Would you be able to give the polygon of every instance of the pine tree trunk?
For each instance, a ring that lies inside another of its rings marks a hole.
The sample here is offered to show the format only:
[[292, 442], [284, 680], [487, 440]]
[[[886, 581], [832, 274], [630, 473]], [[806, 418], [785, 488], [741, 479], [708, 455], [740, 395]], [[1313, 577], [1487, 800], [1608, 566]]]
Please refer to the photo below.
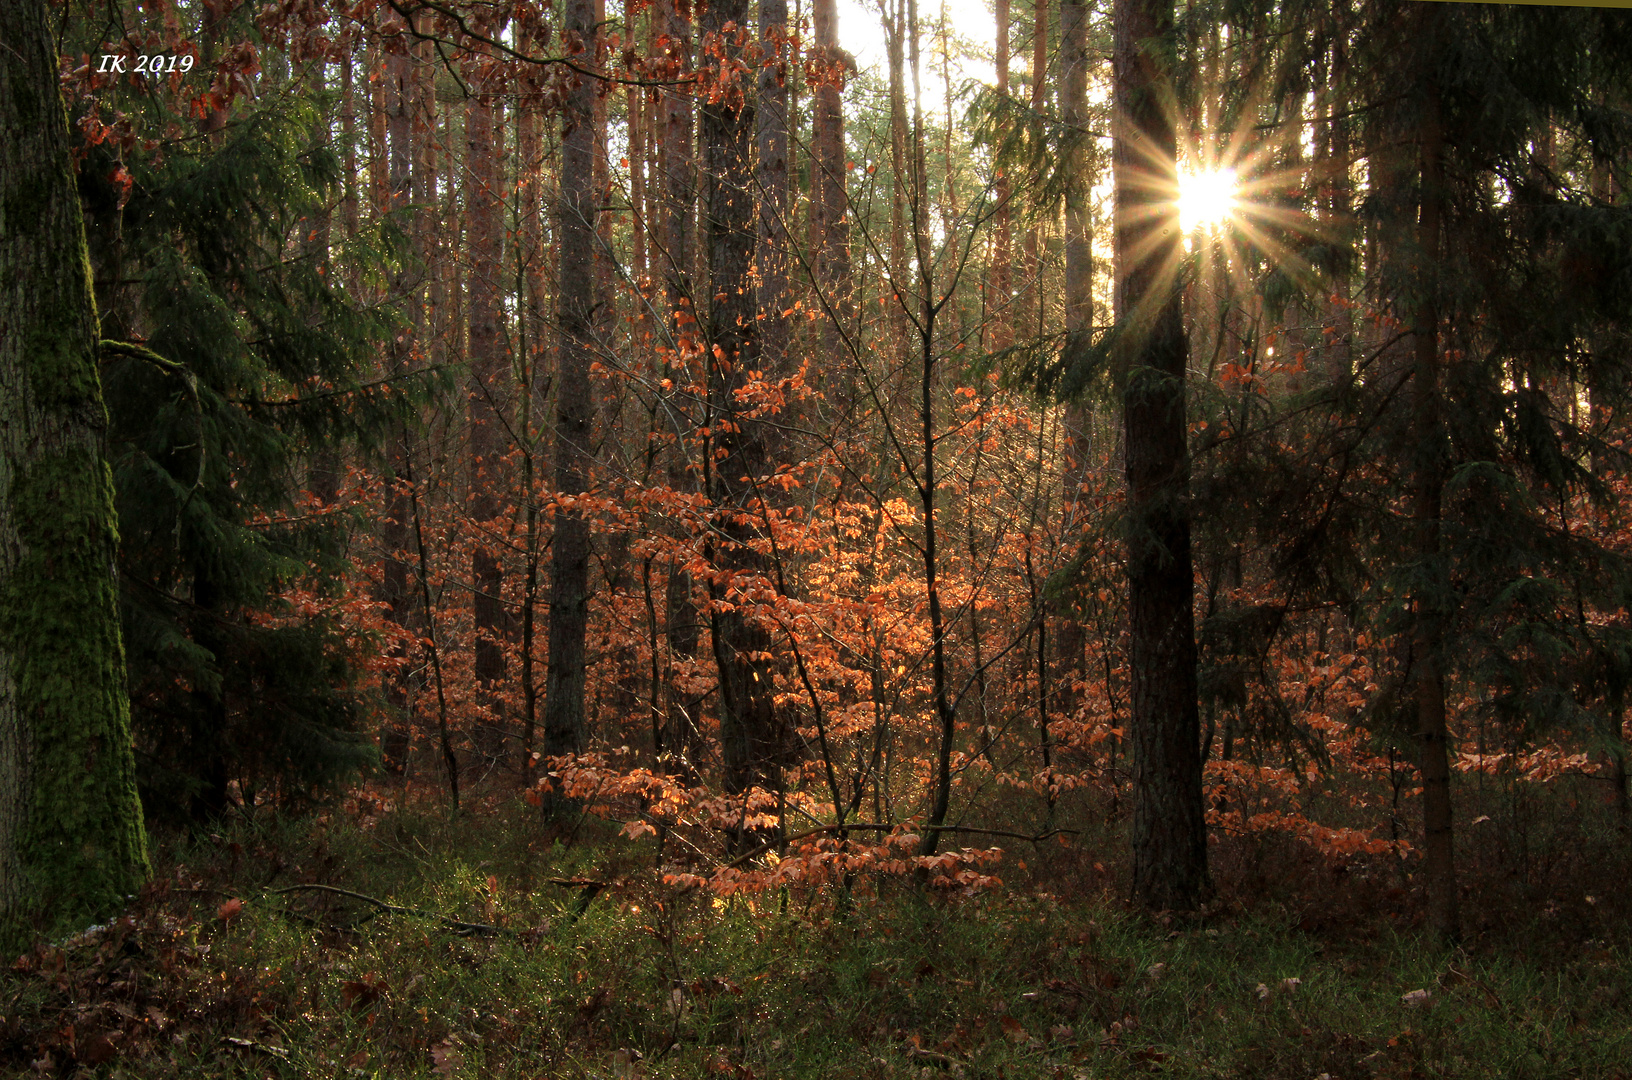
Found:
[[[545, 283], [543, 207], [546, 196], [543, 183], [542, 80], [537, 72], [523, 72], [518, 80], [516, 119], [516, 186], [520, 217], [515, 259], [518, 294], [517, 336], [524, 362], [521, 383], [523, 400], [515, 421], [520, 438], [523, 478], [525, 556], [519, 650], [522, 727], [518, 775], [523, 788], [531, 786], [539, 718], [540, 695], [536, 677], [537, 623], [542, 554], [540, 537], [542, 521], [538, 493], [541, 441], [536, 434], [535, 421], [550, 382]], [[523, 52], [542, 47], [533, 24], [518, 27]]]
[[959, 157], [954, 151], [953, 134], [955, 126], [953, 78], [950, 70], [952, 46], [946, 0], [941, 1], [938, 32], [942, 65], [943, 97], [945, 108], [945, 122], [942, 130], [943, 182], [940, 187], [943, 235], [955, 236], [959, 228], [958, 220], [961, 212], [958, 196]]
[[[557, 225], [560, 248], [558, 274], [559, 331], [555, 391], [555, 482], [559, 495], [574, 496], [587, 490], [593, 406], [589, 376], [596, 286], [595, 83], [589, 76], [573, 76], [562, 116], [560, 199]], [[559, 508], [555, 515], [550, 602], [549, 646], [544, 728], [545, 755], [576, 753], [582, 749], [585, 731], [585, 641], [587, 628], [590, 545], [588, 523], [580, 511]], [[564, 32], [592, 49], [596, 32], [594, 0], [568, 0]]]
[[[822, 290], [833, 317], [824, 322], [823, 354], [832, 357], [840, 356], [844, 346], [840, 328], [849, 328], [853, 313], [853, 285], [851, 274], [842, 92], [846, 76], [846, 56], [838, 45], [838, 14], [835, 0], [814, 0], [813, 11], [814, 50], [820, 77], [813, 92], [814, 104], [812, 161], [813, 233], [816, 239], [815, 260], [817, 287]], [[854, 401], [854, 381], [847, 363], [836, 390], [843, 406]]]
[[[711, 584], [711, 626], [719, 683], [719, 710], [725, 791], [740, 792], [751, 786], [779, 786], [777, 767], [787, 756], [790, 735], [775, 708], [770, 635], [743, 607], [761, 601], [763, 561], [749, 544], [763, 531], [753, 523], [764, 520], [764, 506], [754, 482], [765, 470], [764, 424], [740, 414], [736, 392], [760, 365], [758, 331], [751, 280], [757, 233], [752, 167], [755, 126], [754, 99], [748, 95], [710, 94], [702, 110], [702, 140], [707, 160], [706, 239], [713, 301], [709, 311], [707, 348], [710, 443], [705, 458], [719, 544], [713, 555], [721, 573]], [[742, 48], [726, 25], [746, 25], [747, 0], [715, 0], [705, 10], [703, 26], [724, 74], [740, 61]]]
[[[337, 501], [344, 465], [338, 448], [332, 444], [319, 446], [309, 459], [308, 490], [325, 505], [332, 505]], [[326, 205], [318, 211], [302, 245], [308, 256], [316, 261], [324, 275], [332, 274], [331, 246], [332, 242], [334, 209], [332, 205]], [[307, 85], [315, 89], [325, 85], [328, 72], [328, 60], [314, 57], [303, 65], [302, 79]], [[314, 121], [311, 136], [314, 143], [332, 149], [331, 127], [327, 116]], [[321, 308], [314, 305], [312, 316], [315, 321], [322, 318]]]
[[[472, 95], [466, 103], [467, 216], [469, 265], [468, 282], [468, 405], [471, 495], [468, 508], [479, 538], [472, 551], [471, 575], [473, 595], [474, 667], [480, 705], [486, 715], [476, 733], [476, 746], [491, 760], [501, 754], [506, 720], [500, 691], [506, 679], [505, 640], [509, 634], [503, 598], [503, 572], [495, 551], [501, 513], [502, 461], [506, 446], [503, 416], [507, 410], [512, 374], [501, 326], [501, 279], [504, 274], [504, 237], [500, 191], [500, 158], [503, 133], [493, 60], [477, 55], [465, 64]], [[485, 34], [501, 29], [484, 23], [478, 27]]]
[[[1092, 328], [1092, 248], [1090, 202], [1094, 179], [1088, 166], [1087, 37], [1089, 12], [1086, 0], [1061, 0], [1060, 96], [1062, 113], [1070, 145], [1069, 181], [1065, 198], [1065, 250], [1064, 287], [1065, 329], [1074, 347], [1085, 347]], [[1091, 450], [1091, 416], [1087, 405], [1074, 401], [1064, 410], [1065, 462], [1062, 479], [1063, 533], [1068, 543], [1082, 528], [1081, 494], [1088, 479], [1088, 463]], [[1074, 707], [1073, 674], [1080, 666], [1084, 644], [1083, 628], [1074, 614], [1068, 611], [1061, 620], [1055, 650], [1061, 666], [1059, 703], [1066, 712]]]
[[356, 145], [356, 95], [354, 79], [353, 47], [347, 46], [342, 59], [341, 90], [340, 89], [344, 195], [342, 218], [346, 237], [349, 241], [357, 234], [359, 221], [358, 171]]
[[1065, 330], [1070, 335], [1083, 335], [1092, 327], [1092, 248], [1090, 203], [1095, 177], [1089, 172], [1087, 79], [1088, 69], [1088, 5], [1086, 0], [1061, 0], [1061, 51], [1060, 106], [1069, 144], [1069, 181], [1065, 195], [1065, 267], [1064, 300]]
[[[695, 176], [692, 87], [687, 81], [662, 94], [660, 161], [666, 301], [674, 341], [682, 350], [697, 343], [700, 333], [692, 303], [693, 219]], [[665, 742], [685, 773], [684, 759], [696, 741], [693, 705], [680, 691], [679, 677], [682, 667], [696, 655], [700, 642], [699, 617], [693, 597], [693, 582], [682, 553], [670, 561], [665, 598], [665, 640], [669, 661], [663, 676], [669, 690]], [[667, 478], [674, 492], [693, 490], [695, 481], [688, 466], [688, 444], [696, 424], [682, 395], [667, 391], [663, 410], [674, 426], [674, 442], [668, 453]], [[668, 39], [670, 65], [676, 79], [689, 79], [692, 68], [692, 28], [689, 5], [682, 0], [659, 0], [663, 30]], [[663, 375], [678, 387], [694, 382], [687, 368], [666, 359]]]
[[[1347, 1], [1342, 0], [1334, 8], [1335, 25], [1330, 46], [1326, 116], [1320, 148], [1322, 155], [1321, 181], [1326, 190], [1321, 205], [1326, 228], [1341, 237], [1352, 219], [1352, 153], [1348, 119], [1342, 116], [1347, 110], [1349, 16]], [[1338, 337], [1328, 350], [1327, 378], [1336, 385], [1346, 384], [1353, 374], [1355, 329], [1353, 311], [1349, 304], [1351, 287], [1350, 272], [1345, 264], [1334, 269], [1330, 294], [1336, 300], [1327, 304], [1327, 324], [1338, 328]]]
[[123, 903], [148, 875], [147, 854], [132, 751], [115, 571], [117, 527], [104, 443], [107, 420], [98, 376], [97, 323], [84, 230], [45, 3], [15, 0], [0, 7], [0, 181], [0, 443], [0, 941], [15, 947], [28, 922], [43, 916], [58, 931], [71, 922], [104, 915]]
[[[608, 139], [608, 98], [598, 89], [594, 96], [594, 159], [593, 206], [603, 209], [596, 213], [596, 243], [594, 248], [595, 288], [592, 301], [595, 342], [610, 342], [616, 323], [616, 308], [613, 287], [615, 267], [613, 260], [613, 230], [618, 215], [611, 210], [612, 192]], [[598, 30], [607, 23], [605, 0], [595, 0], [593, 16], [596, 29], [595, 43], [585, 55], [591, 60], [593, 70], [604, 76], [606, 48]], [[617, 395], [613, 392], [603, 403], [607, 410], [607, 429], [615, 428]], [[620, 385], [613, 381], [608, 386]]]
[[[647, 248], [648, 209], [646, 195], [646, 158], [647, 152], [645, 102], [645, 95], [641, 88], [631, 84], [626, 91], [627, 137], [630, 184], [631, 227], [630, 250], [633, 277], [638, 287], [643, 288], [648, 271]], [[645, 325], [646, 305], [641, 304], [641, 324]], [[628, 16], [631, 27], [634, 16]]]
[[[905, 0], [892, 0], [891, 23], [888, 40], [888, 57], [891, 118], [891, 166], [895, 181], [891, 186], [890, 276], [893, 295], [889, 304], [887, 348], [892, 356], [900, 355], [905, 364], [911, 312], [908, 297], [913, 295], [908, 259], [906, 238], [908, 226], [907, 193], [911, 186], [907, 171], [908, 113], [906, 104], [904, 40], [906, 32]], [[890, 394], [894, 395], [892, 379]]]
[[693, 211], [695, 176], [693, 141], [693, 102], [689, 80], [692, 67], [692, 27], [687, 0], [659, 0], [668, 45], [670, 66], [678, 85], [665, 89], [661, 97], [661, 144], [660, 148], [664, 212], [665, 282], [670, 314], [676, 314], [692, 302], [689, 291], [693, 238]]
[[[994, 350], [1006, 348], [1013, 343], [1011, 324], [1011, 288], [1012, 232], [1010, 201], [1012, 194], [1012, 184], [1006, 172], [1000, 171], [994, 182], [993, 246], [992, 269], [987, 292], [987, 320], [990, 327], [989, 347]], [[1009, 94], [1009, 73], [1011, 0], [996, 0], [995, 75], [995, 89], [1000, 98]]]
[[787, 246], [788, 192], [788, 83], [787, 0], [760, 0], [760, 38], [769, 62], [759, 70], [756, 108], [757, 136], [757, 187], [760, 195], [757, 259], [757, 300], [760, 331], [760, 352], [766, 372], [772, 377], [789, 376], [787, 353], [790, 326], [781, 313], [788, 307], [786, 300], [788, 272]]
[[[1438, 343], [1437, 267], [1444, 193], [1443, 144], [1438, 91], [1430, 74], [1424, 81], [1425, 104], [1419, 124], [1420, 192], [1417, 239], [1418, 275], [1416, 308], [1413, 318], [1413, 403], [1415, 434], [1413, 513], [1421, 575], [1438, 576], [1444, 475], [1439, 403], [1440, 365]], [[1424, 864], [1430, 925], [1440, 937], [1453, 942], [1459, 934], [1445, 688], [1442, 667], [1442, 617], [1432, 596], [1413, 597], [1412, 667], [1425, 827]], [[1424, 37], [1431, 40], [1439, 24], [1437, 13], [1424, 11]]]
[[[389, 209], [400, 210], [407, 205], [412, 185], [412, 67], [407, 53], [394, 53], [387, 60], [383, 77]], [[408, 583], [408, 563], [400, 556], [408, 547], [409, 498], [400, 483], [392, 487], [381, 529], [381, 542], [386, 554], [379, 595], [387, 605], [389, 617], [406, 639], [413, 624], [413, 596]], [[401, 666], [385, 688], [389, 715], [381, 734], [382, 765], [397, 774], [404, 769], [411, 724], [406, 665]], [[405, 425], [394, 425], [388, 453], [390, 472], [399, 480], [408, 474], [411, 437]], [[413, 340], [400, 339], [389, 344], [388, 364], [393, 375], [400, 375], [408, 366]], [[391, 292], [417, 316], [422, 306], [407, 302], [410, 285], [406, 273], [396, 273]], [[388, 656], [395, 661], [404, 660], [403, 646], [394, 643]], [[416, 319], [416, 340], [423, 328]]]
[[1173, 0], [1115, 0], [1113, 108], [1119, 119], [1113, 143], [1116, 204], [1115, 238], [1118, 264], [1117, 315], [1125, 345], [1124, 415], [1134, 802], [1133, 831], [1133, 883], [1135, 900], [1151, 910], [1192, 910], [1210, 895], [1202, 785], [1189, 517], [1185, 401], [1187, 351], [1177, 278], [1181, 239], [1173, 193], [1176, 183], [1176, 130], [1163, 101], [1168, 80], [1163, 57], [1173, 31]]
[[[1041, 287], [1042, 266], [1039, 227], [1034, 223], [1022, 241], [1026, 280], [1025, 303], [1017, 305], [1017, 322], [1023, 318], [1019, 331], [1023, 336], [1040, 336], [1043, 328], [1046, 303]], [[1046, 103], [1046, 78], [1048, 33], [1050, 8], [1048, 0], [1034, 0], [1033, 17], [1033, 51], [1031, 63], [1031, 103], [1033, 111], [1040, 116]]]
[[[369, 89], [367, 103], [369, 157], [368, 164], [369, 186], [369, 211], [377, 216], [388, 205], [391, 191], [388, 164], [387, 130], [388, 112], [386, 96], [387, 78], [367, 78]], [[383, 71], [385, 65], [381, 46], [376, 42], [369, 45], [365, 57], [365, 70], [369, 72]]]

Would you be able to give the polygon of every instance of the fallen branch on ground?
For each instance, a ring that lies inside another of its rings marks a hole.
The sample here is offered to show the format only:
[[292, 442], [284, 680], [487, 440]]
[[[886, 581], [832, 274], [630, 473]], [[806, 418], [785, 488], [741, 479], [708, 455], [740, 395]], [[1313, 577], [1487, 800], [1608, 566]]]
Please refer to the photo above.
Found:
[[509, 935], [515, 933], [502, 927], [459, 920], [434, 912], [395, 905], [371, 896], [339, 887], [311, 883], [294, 885], [268, 891], [281, 895], [295, 892], [310, 891], [322, 892], [343, 896], [374, 905], [381, 910], [394, 914], [403, 914], [433, 919], [452, 929], [461, 936], [474, 935]]

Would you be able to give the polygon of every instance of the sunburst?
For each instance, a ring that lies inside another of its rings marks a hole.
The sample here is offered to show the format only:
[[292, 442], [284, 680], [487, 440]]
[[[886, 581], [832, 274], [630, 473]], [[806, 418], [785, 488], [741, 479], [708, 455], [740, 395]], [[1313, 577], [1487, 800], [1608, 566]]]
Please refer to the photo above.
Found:
[[[1295, 125], [1267, 131], [1256, 124], [1238, 123], [1232, 132], [1204, 133], [1183, 141], [1180, 152], [1179, 209], [1188, 249], [1194, 250], [1197, 240], [1210, 240], [1201, 249], [1204, 277], [1222, 268], [1239, 294], [1251, 290], [1244, 275], [1249, 263], [1273, 265], [1289, 276], [1312, 284], [1316, 273], [1298, 249], [1326, 236], [1330, 223], [1316, 219], [1304, 207], [1305, 185], [1330, 183], [1331, 178], [1315, 176], [1301, 152], [1302, 129]], [[1239, 113], [1251, 117], [1261, 111], [1250, 101]]]
[[1228, 168], [1211, 169], [1180, 172], [1178, 200], [1181, 228], [1187, 236], [1199, 230], [1216, 231], [1226, 226], [1236, 214], [1238, 182], [1235, 171]]
[[[1163, 154], [1162, 140], [1133, 137], [1121, 145], [1130, 152], [1115, 181], [1128, 196], [1118, 200], [1120, 259], [1149, 273], [1140, 309], [1119, 313], [1135, 342], [1180, 281], [1202, 305], [1196, 310], [1216, 312], [1234, 307], [1257, 292], [1264, 273], [1271, 268], [1313, 293], [1327, 287], [1306, 253], [1313, 247], [1341, 238], [1333, 220], [1312, 213], [1310, 193], [1338, 179], [1310, 166], [1306, 124], [1264, 124], [1263, 118], [1274, 115], [1260, 90], [1248, 90], [1248, 99], [1209, 113], [1202, 124], [1179, 105], [1169, 88], [1166, 98], [1177, 136], [1177, 161]], [[1201, 91], [1223, 100], [1227, 89], [1213, 86]]]

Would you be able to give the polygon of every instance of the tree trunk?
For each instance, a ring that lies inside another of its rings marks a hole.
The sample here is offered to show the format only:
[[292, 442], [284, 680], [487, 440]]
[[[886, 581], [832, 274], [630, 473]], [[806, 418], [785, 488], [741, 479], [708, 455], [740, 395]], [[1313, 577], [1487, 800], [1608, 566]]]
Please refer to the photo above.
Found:
[[[749, 543], [763, 532], [753, 522], [764, 521], [765, 508], [754, 483], [766, 466], [763, 423], [739, 414], [736, 391], [747, 383], [747, 373], [760, 367], [752, 281], [757, 226], [753, 193], [754, 99], [746, 94], [710, 93], [702, 109], [702, 141], [708, 162], [706, 238], [712, 295], [706, 350], [711, 433], [705, 458], [719, 544], [714, 553], [717, 572], [711, 580], [711, 626], [719, 683], [719, 708], [725, 791], [742, 792], [752, 786], [779, 787], [777, 768], [788, 756], [789, 734], [775, 707], [770, 635], [743, 607], [762, 600], [762, 560]], [[746, 25], [747, 0], [714, 0], [705, 10], [703, 25], [711, 55], [719, 56], [719, 85], [741, 84], [732, 72], [741, 62], [741, 39], [725, 27]]]
[[[1336, 23], [1330, 48], [1326, 118], [1319, 147], [1323, 156], [1322, 182], [1325, 188], [1325, 197], [1321, 202], [1325, 227], [1340, 237], [1352, 226], [1352, 148], [1348, 131], [1350, 121], [1343, 116], [1347, 109], [1349, 19], [1347, 1], [1343, 0], [1335, 8]], [[1339, 265], [1332, 274], [1331, 295], [1336, 300], [1327, 304], [1326, 324], [1338, 328], [1338, 337], [1328, 350], [1327, 377], [1335, 385], [1345, 385], [1352, 376], [1355, 331], [1353, 310], [1350, 304], [1351, 280], [1348, 265]]]
[[[645, 102], [645, 93], [639, 86], [630, 85], [626, 91], [627, 139], [630, 185], [631, 226], [629, 247], [632, 273], [637, 288], [644, 289], [648, 271], [647, 248], [648, 211], [646, 193], [646, 158], [647, 152]], [[640, 304], [641, 324], [649, 329], [649, 325], [644, 320], [647, 305]], [[627, 16], [632, 28], [633, 17]]]
[[[594, 186], [596, 85], [590, 77], [577, 74], [569, 89], [563, 113], [558, 231], [560, 248], [558, 272], [559, 332], [556, 375], [555, 474], [557, 492], [564, 497], [587, 491], [593, 406], [589, 378], [596, 284], [596, 204]], [[555, 514], [550, 603], [549, 649], [544, 728], [545, 755], [573, 754], [582, 749], [585, 729], [585, 648], [590, 540], [587, 521], [580, 511], [561, 507]], [[568, 0], [565, 33], [593, 49], [595, 0]]]
[[[1021, 333], [1041, 336], [1046, 304], [1041, 287], [1041, 255], [1039, 227], [1034, 223], [1027, 232], [1023, 245], [1026, 281], [1025, 297], [1028, 303], [1017, 305], [1017, 313], [1027, 319]], [[1046, 76], [1049, 17], [1049, 0], [1034, 0], [1033, 13], [1033, 51], [1031, 65], [1031, 105], [1035, 114], [1041, 115], [1046, 102]]]
[[[1000, 350], [1012, 344], [1013, 336], [1010, 324], [1012, 244], [1010, 200], [1012, 196], [1012, 184], [1005, 171], [1000, 171], [994, 182], [993, 247], [992, 269], [987, 292], [987, 321], [990, 326], [989, 345], [992, 350]], [[1011, 0], [996, 0], [995, 77], [997, 95], [1006, 97], [1009, 90]]]
[[[1438, 344], [1437, 268], [1444, 192], [1443, 147], [1438, 90], [1429, 74], [1423, 81], [1424, 105], [1419, 123], [1420, 187], [1417, 239], [1417, 302], [1413, 317], [1413, 402], [1416, 460], [1413, 464], [1413, 511], [1420, 576], [1432, 579], [1442, 573], [1439, 556], [1444, 468], [1439, 412], [1440, 380]], [[1452, 942], [1460, 936], [1454, 858], [1446, 699], [1442, 667], [1443, 617], [1430, 590], [1413, 597], [1413, 689], [1422, 780], [1425, 836], [1424, 865], [1430, 926], [1443, 938]], [[1424, 5], [1424, 36], [1432, 39], [1439, 25], [1439, 18]], [[1424, 55], [1434, 55], [1431, 43], [1423, 47]]]
[[[1065, 198], [1065, 250], [1064, 287], [1065, 329], [1072, 347], [1084, 347], [1092, 329], [1092, 249], [1090, 203], [1094, 181], [1088, 166], [1087, 39], [1089, 11], [1086, 0], [1061, 0], [1061, 106], [1069, 148], [1069, 181]], [[1065, 460], [1062, 480], [1063, 536], [1070, 539], [1082, 528], [1081, 494], [1088, 479], [1091, 414], [1085, 403], [1071, 402], [1064, 411]], [[1074, 672], [1080, 666], [1084, 645], [1083, 629], [1075, 614], [1068, 610], [1062, 618], [1055, 649], [1061, 668], [1059, 703], [1067, 712], [1074, 707]]]
[[[815, 263], [817, 287], [824, 292], [832, 317], [824, 323], [823, 354], [835, 358], [843, 348], [842, 328], [848, 328], [852, 320], [853, 304], [849, 243], [848, 205], [842, 93], [846, 77], [848, 56], [839, 48], [836, 0], [813, 0], [814, 56], [819, 77], [813, 90], [814, 106], [812, 162], [813, 229], [816, 239]], [[836, 393], [846, 407], [855, 399], [850, 364], [846, 364]]]
[[358, 168], [356, 145], [356, 95], [354, 81], [354, 48], [348, 44], [343, 53], [340, 96], [341, 104], [341, 130], [343, 161], [343, 182], [344, 188], [342, 218], [347, 241], [354, 238], [359, 226]]
[[946, 625], [941, 594], [937, 514], [938, 490], [936, 420], [937, 317], [936, 286], [930, 238], [925, 129], [922, 106], [918, 8], [916, 0], [906, 0], [905, 38], [908, 48], [908, 69], [914, 89], [908, 151], [909, 160], [908, 203], [916, 268], [912, 288], [917, 301], [914, 348], [918, 355], [919, 470], [914, 482], [923, 521], [923, 541], [920, 550], [930, 631], [930, 661], [935, 740], [934, 778], [927, 824], [918, 851], [926, 856], [936, 853], [950, 806], [951, 762], [956, 734], [956, 711], [951, 702], [946, 659]]
[[[408, 580], [408, 563], [401, 557], [408, 547], [409, 500], [403, 485], [410, 469], [411, 437], [406, 427], [394, 422], [388, 453], [389, 471], [400, 482], [392, 486], [381, 528], [381, 542], [386, 554], [379, 595], [388, 607], [388, 617], [399, 629], [400, 639], [389, 648], [388, 657], [400, 665], [384, 691], [389, 709], [380, 740], [383, 767], [395, 773], [401, 773], [411, 738], [406, 653], [401, 640], [421, 635], [413, 631], [413, 602]], [[400, 210], [407, 205], [412, 187], [412, 64], [406, 52], [391, 53], [385, 65], [384, 82], [387, 146], [389, 209]], [[404, 303], [415, 317], [416, 340], [423, 330], [420, 304], [406, 302], [410, 285], [407, 271], [398, 271], [391, 280], [395, 298]], [[389, 371], [398, 376], [407, 368], [414, 339], [400, 338], [387, 345]]]
[[[367, 78], [369, 89], [366, 107], [367, 111], [369, 152], [368, 168], [369, 182], [369, 211], [378, 216], [389, 204], [391, 190], [387, 159], [387, 135], [388, 109], [385, 97], [387, 78]], [[370, 44], [365, 54], [365, 70], [371, 73], [381, 71], [385, 66], [381, 45], [376, 42]]]
[[[493, 531], [499, 528], [502, 457], [506, 451], [503, 420], [512, 374], [501, 326], [500, 280], [504, 272], [504, 237], [499, 186], [502, 133], [493, 60], [478, 55], [465, 65], [472, 94], [466, 105], [469, 361], [468, 417], [470, 428], [470, 513], [478, 538], [472, 554], [474, 669], [484, 719], [478, 729], [476, 745], [490, 760], [502, 752], [505, 718], [500, 691], [506, 679], [505, 639], [509, 635], [503, 597], [503, 572], [495, 551]], [[483, 24], [478, 27], [485, 33], [500, 29]]]
[[[669, 67], [680, 84], [664, 92], [659, 157], [660, 162], [666, 299], [673, 340], [682, 355], [695, 346], [700, 334], [692, 301], [693, 217], [695, 174], [692, 89], [689, 80], [692, 67], [692, 28], [689, 5], [680, 0], [659, 0], [664, 34], [668, 39]], [[691, 575], [685, 565], [689, 558], [681, 552], [670, 561], [665, 599], [665, 636], [669, 662], [663, 676], [669, 691], [664, 742], [682, 772], [690, 772], [684, 761], [696, 739], [693, 705], [678, 689], [682, 666], [697, 654], [700, 636]], [[672, 491], [694, 490], [695, 479], [689, 468], [687, 444], [696, 426], [685, 395], [664, 390], [663, 414], [673, 427], [674, 442], [668, 453], [667, 478]], [[694, 383], [689, 367], [671, 354], [665, 358], [663, 375], [676, 388]], [[685, 535], [685, 525], [673, 525], [677, 540]]]
[[[600, 31], [607, 23], [606, 0], [595, 0], [593, 15], [595, 31], [592, 44], [584, 55], [595, 72], [602, 77], [593, 96], [594, 128], [594, 160], [593, 205], [597, 210], [595, 216], [597, 242], [594, 246], [595, 288], [592, 299], [595, 343], [603, 343], [612, 340], [617, 313], [613, 288], [614, 275], [617, 269], [613, 255], [613, 231], [618, 216], [612, 208], [612, 192], [608, 137], [608, 97], [602, 92], [606, 87], [606, 47]], [[603, 396], [602, 407], [606, 415], [606, 430], [615, 430], [619, 399], [617, 389], [623, 384], [615, 380], [601, 382], [609, 392]]]
[[660, 0], [664, 36], [668, 38], [669, 67], [678, 84], [665, 90], [662, 95], [660, 155], [664, 210], [663, 244], [666, 249], [666, 291], [671, 315], [677, 316], [691, 302], [689, 293], [693, 227], [692, 210], [694, 197], [695, 167], [693, 148], [693, 103], [689, 81], [692, 64], [692, 27], [687, 0]]
[[760, 330], [760, 352], [766, 372], [773, 377], [789, 376], [787, 359], [789, 324], [782, 314], [786, 307], [788, 267], [787, 253], [788, 183], [788, 104], [789, 46], [787, 40], [787, 0], [760, 0], [760, 37], [768, 62], [759, 71], [756, 110], [758, 155], [757, 182], [760, 197], [757, 260], [757, 301]]
[[116, 583], [117, 526], [104, 442], [107, 419], [98, 374], [96, 316], [85, 237], [45, 3], [29, 1], [0, 5], [0, 131], [0, 335], [0, 937], [14, 948], [28, 921], [44, 916], [54, 929], [111, 912], [142, 884], [148, 870], [141, 808], [136, 789]]
[[[908, 212], [906, 202], [906, 194], [910, 186], [907, 170], [908, 114], [906, 105], [904, 40], [906, 31], [905, 0], [891, 0], [887, 46], [889, 75], [891, 168], [895, 181], [891, 186], [890, 283], [895, 295], [891, 297], [888, 306], [886, 347], [891, 355], [904, 355], [908, 342], [911, 310], [908, 306], [911, 293], [906, 237]], [[893, 399], [896, 380], [890, 379], [887, 392]]]
[[[518, 300], [517, 311], [518, 339], [524, 362], [521, 386], [523, 401], [515, 420], [522, 444], [523, 496], [525, 507], [525, 558], [519, 651], [522, 725], [518, 775], [522, 787], [531, 787], [539, 717], [539, 689], [536, 678], [537, 608], [541, 562], [541, 513], [537, 482], [541, 442], [534, 423], [549, 381], [547, 370], [551, 352], [548, 344], [550, 319], [546, 307], [543, 205], [546, 197], [543, 172], [543, 81], [537, 73], [524, 72], [518, 81], [516, 184], [520, 210], [516, 254]], [[542, 47], [534, 25], [522, 25], [520, 43], [522, 50]], [[631, 104], [639, 97], [632, 89]]]
[[1133, 888], [1136, 901], [1151, 909], [1192, 910], [1210, 895], [1202, 785], [1189, 517], [1185, 402], [1186, 348], [1178, 282], [1181, 238], [1174, 195], [1177, 186], [1176, 135], [1166, 100], [1171, 88], [1164, 58], [1173, 30], [1173, 0], [1115, 0], [1113, 109], [1119, 119], [1113, 142], [1116, 204], [1115, 238], [1118, 262], [1117, 317], [1123, 339], [1125, 456], [1134, 801], [1133, 834]]

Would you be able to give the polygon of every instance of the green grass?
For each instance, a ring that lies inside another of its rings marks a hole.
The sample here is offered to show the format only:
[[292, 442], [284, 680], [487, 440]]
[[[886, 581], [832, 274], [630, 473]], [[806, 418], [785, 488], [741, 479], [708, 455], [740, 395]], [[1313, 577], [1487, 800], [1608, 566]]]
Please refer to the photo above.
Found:
[[[117, 1077], [1066, 1077], [1358, 1078], [1363, 1077], [1626, 1077], [1632, 1057], [1632, 999], [1625, 934], [1566, 947], [1449, 952], [1384, 919], [1317, 937], [1277, 920], [1221, 910], [1202, 921], [1162, 924], [1096, 894], [1068, 901], [1017, 890], [949, 901], [886, 882], [876, 896], [774, 894], [726, 902], [662, 888], [649, 868], [653, 849], [585, 830], [566, 848], [521, 810], [451, 822], [437, 815], [389, 815], [373, 829], [278, 822], [160, 848], [161, 880], [121, 922], [79, 944], [39, 948], [6, 975], [0, 1004], [0, 1074]], [[505, 932], [465, 936], [432, 916], [384, 913], [334, 893], [269, 891], [313, 880]], [[550, 880], [591, 877], [614, 882], [584, 906], [584, 890]], [[1412, 1008], [1401, 996], [1427, 989], [1428, 1003]], [[222, 904], [242, 898], [242, 913], [222, 919]]]

